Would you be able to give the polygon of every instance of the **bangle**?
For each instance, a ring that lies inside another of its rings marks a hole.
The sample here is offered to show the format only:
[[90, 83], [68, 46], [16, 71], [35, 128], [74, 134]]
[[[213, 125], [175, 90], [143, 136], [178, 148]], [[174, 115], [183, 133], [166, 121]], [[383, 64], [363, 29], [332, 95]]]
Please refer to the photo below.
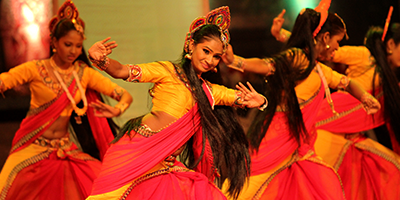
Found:
[[235, 69], [241, 72], [244, 72], [244, 67], [245, 63], [244, 62], [244, 58], [240, 57], [241, 56], [234, 55], [234, 60], [232, 64], [228, 65], [227, 66], [227, 67]]
[[116, 108], [120, 110], [120, 114], [118, 115], [119, 117], [122, 113], [126, 112], [125, 111], [129, 106], [130, 105], [126, 103], [123, 103], [115, 105], [115, 109]]
[[264, 111], [267, 107], [268, 106], [268, 102], [267, 98], [263, 96], [264, 99], [264, 103], [260, 106], [257, 108], [261, 111]]
[[275, 72], [276, 71], [275, 64], [272, 59], [273, 58], [264, 58], [263, 60], [267, 65], [269, 69], [269, 71], [265, 76], [273, 75]]
[[104, 53], [102, 60], [96, 60], [89, 55], [89, 59], [95, 67], [102, 71], [105, 71], [108, 67], [110, 63], [109, 59]]

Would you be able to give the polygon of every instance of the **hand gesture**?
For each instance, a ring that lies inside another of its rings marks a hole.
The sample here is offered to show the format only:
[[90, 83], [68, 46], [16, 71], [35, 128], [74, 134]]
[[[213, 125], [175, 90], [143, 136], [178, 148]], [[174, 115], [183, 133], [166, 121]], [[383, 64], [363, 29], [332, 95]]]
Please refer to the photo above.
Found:
[[90, 58], [94, 59], [95, 60], [101, 60], [106, 56], [112, 53], [112, 49], [116, 48], [118, 46], [115, 41], [108, 42], [106, 42], [112, 38], [110, 37], [109, 37], [105, 39], [97, 42], [90, 47], [88, 51], [89, 53]]
[[117, 108], [115, 108], [102, 102], [98, 100], [95, 102], [91, 102], [89, 106], [93, 107], [95, 110], [95, 116], [99, 117], [103, 117], [110, 118], [118, 116], [121, 114], [121, 110]]
[[257, 92], [255, 90], [249, 82], [247, 82], [247, 84], [250, 89], [250, 90], [244, 85], [240, 82], [236, 86], [236, 88], [241, 91], [242, 104], [247, 107], [249, 108], [253, 108], [262, 106], [267, 101], [266, 98]]
[[271, 33], [274, 37], [278, 39], [280, 36], [280, 31], [282, 27], [285, 20], [283, 17], [286, 11], [284, 8], [279, 15], [278, 13], [278, 16], [273, 19], [273, 23], [271, 27]]
[[368, 115], [369, 114], [375, 114], [381, 107], [380, 103], [370, 94], [366, 92], [362, 97], [362, 99], [361, 100], [364, 108]]
[[229, 43], [226, 50], [226, 51], [221, 57], [222, 60], [227, 66], [232, 64], [234, 61], [234, 55], [232, 46]]

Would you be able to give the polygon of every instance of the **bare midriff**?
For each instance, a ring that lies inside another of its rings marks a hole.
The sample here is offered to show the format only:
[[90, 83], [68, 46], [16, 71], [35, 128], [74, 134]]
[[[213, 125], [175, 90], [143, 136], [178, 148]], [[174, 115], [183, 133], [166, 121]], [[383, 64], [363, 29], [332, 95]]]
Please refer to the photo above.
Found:
[[68, 125], [70, 117], [71, 116], [59, 116], [55, 121], [47, 130], [45, 130], [42, 136], [43, 137], [47, 139], [58, 139], [64, 137], [68, 132]]
[[142, 124], [143, 124], [147, 125], [150, 129], [154, 131], [158, 131], [163, 129], [167, 127], [169, 125], [177, 120], [177, 118], [165, 112], [161, 111], [151, 111], [153, 112], [146, 114], [142, 120]]

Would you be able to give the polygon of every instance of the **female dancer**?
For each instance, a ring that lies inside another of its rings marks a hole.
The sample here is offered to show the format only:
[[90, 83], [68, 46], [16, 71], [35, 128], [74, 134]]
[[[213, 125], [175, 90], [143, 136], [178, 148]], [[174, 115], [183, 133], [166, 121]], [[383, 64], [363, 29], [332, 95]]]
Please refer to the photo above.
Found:
[[[393, 150], [397, 152], [400, 150], [398, 145], [400, 117], [400, 108], [396, 99], [400, 98], [400, 91], [395, 73], [400, 64], [398, 60], [400, 43], [400, 25], [395, 23], [389, 28], [390, 16], [384, 29], [377, 27], [371, 27], [366, 34], [365, 46], [343, 46], [338, 49], [329, 60], [336, 63], [342, 63], [348, 65], [346, 75], [353, 80], [357, 81], [367, 91], [377, 97], [384, 106], [379, 112], [373, 115], [368, 115], [363, 109], [362, 105], [348, 93], [340, 91], [332, 94], [332, 98], [335, 103], [335, 108], [338, 114], [332, 114], [327, 103], [323, 104], [319, 112], [316, 124], [318, 135], [315, 145], [316, 153], [337, 170], [342, 180], [347, 199], [398, 199], [400, 195], [397, 189], [400, 182], [399, 172], [400, 168], [400, 156], [360, 133], [386, 123], [390, 134]], [[270, 30], [281, 28], [277, 19], [276, 27]], [[291, 33], [286, 31], [282, 33]]]
[[[328, 67], [316, 62], [317, 57], [324, 57], [331, 54], [335, 50], [346, 33], [345, 25], [340, 17], [327, 11], [330, 1], [326, 2], [322, 1], [316, 9], [304, 9], [298, 16], [294, 26], [293, 32], [287, 44], [287, 49], [275, 57], [262, 59], [244, 59], [237, 56], [233, 56], [233, 52], [228, 50], [225, 62], [228, 66], [241, 70], [258, 73], [266, 76], [266, 94], [269, 100], [269, 106], [266, 112], [258, 114], [248, 134], [252, 149], [252, 167], [250, 180], [241, 194], [239, 199], [345, 199], [340, 181], [335, 171], [315, 155], [313, 145], [316, 137], [315, 126], [317, 112], [324, 99], [324, 91], [329, 96], [329, 88], [340, 89], [348, 91], [358, 99], [363, 100], [364, 92], [355, 81], [350, 81], [344, 76], [333, 71]], [[373, 98], [366, 98], [363, 104], [370, 113], [376, 112], [380, 107], [379, 103]]]
[[[53, 51], [53, 55], [49, 59], [32, 61], [19, 65], [4, 73], [0, 74], [0, 93], [21, 84], [28, 83], [31, 91], [30, 109], [26, 117], [22, 122], [14, 138], [11, 151], [2, 170], [0, 177], [0, 199], [85, 199], [90, 193], [93, 181], [99, 173], [101, 165], [100, 161], [80, 151], [70, 139], [71, 132], [68, 125], [73, 111], [77, 114], [74, 120], [81, 124], [85, 113], [89, 121], [100, 152], [100, 158], [104, 154], [113, 136], [106, 120], [96, 116], [107, 117], [119, 116], [130, 104], [133, 99], [126, 91], [90, 67], [82, 47], [84, 37], [83, 22], [78, 16], [78, 12], [74, 4], [70, 1], [66, 1], [61, 7], [50, 23], [50, 28]], [[115, 108], [99, 102], [96, 95], [92, 90], [105, 94], [119, 101]], [[76, 104], [81, 101], [85, 102], [83, 108], [79, 108]]]
[[[89, 54], [93, 63], [115, 78], [119, 78], [131, 82], [152, 82], [156, 84], [150, 91], [153, 103], [152, 112], [129, 122], [107, 152], [100, 175], [95, 181], [90, 199], [225, 199], [225, 197], [214, 184], [220, 185], [226, 179], [230, 180], [228, 194], [234, 198], [238, 195], [249, 172], [250, 160], [247, 149], [248, 145], [243, 130], [235, 119], [232, 111], [225, 106], [241, 106], [266, 108], [267, 103], [266, 99], [255, 91], [249, 83], [250, 91], [241, 83], [236, 91], [206, 81], [206, 76], [214, 72], [229, 42], [228, 28], [230, 23], [230, 15], [228, 7], [221, 7], [210, 12], [207, 16], [199, 18], [192, 22], [185, 41], [184, 50], [179, 64], [166, 61], [134, 65], [122, 65], [117, 61], [106, 57], [116, 45], [115, 42], [107, 42], [109, 38], [94, 44], [89, 50]], [[184, 148], [180, 162], [176, 161], [176, 156], [180, 154]]]

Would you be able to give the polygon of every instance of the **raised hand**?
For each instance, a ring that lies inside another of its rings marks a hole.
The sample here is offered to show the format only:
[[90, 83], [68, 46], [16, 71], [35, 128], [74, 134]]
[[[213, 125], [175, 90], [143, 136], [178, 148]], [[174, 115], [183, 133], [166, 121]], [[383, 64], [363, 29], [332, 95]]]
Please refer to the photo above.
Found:
[[118, 116], [121, 114], [121, 110], [119, 109], [106, 104], [98, 100], [95, 102], [91, 102], [89, 106], [93, 107], [95, 110], [95, 116], [99, 117], [103, 117], [110, 118]]
[[234, 61], [234, 55], [232, 46], [229, 43], [225, 52], [221, 57], [222, 60], [227, 66], [233, 63]]
[[88, 51], [89, 53], [90, 58], [96, 60], [101, 60], [106, 56], [112, 53], [112, 49], [116, 48], [118, 45], [115, 41], [107, 42], [112, 38], [110, 37], [109, 37], [105, 39], [97, 42], [90, 47]]
[[255, 90], [249, 82], [247, 82], [247, 87], [248, 85], [249, 89], [244, 85], [240, 82], [236, 86], [236, 88], [241, 91], [242, 104], [247, 107], [250, 108], [260, 107], [261, 106], [266, 103], [267, 104], [268, 103], [267, 99], [256, 91]]
[[278, 13], [278, 16], [273, 19], [273, 23], [271, 27], [271, 33], [274, 37], [278, 39], [280, 36], [280, 32], [282, 27], [285, 20], [283, 17], [286, 11], [284, 8], [279, 15]]

